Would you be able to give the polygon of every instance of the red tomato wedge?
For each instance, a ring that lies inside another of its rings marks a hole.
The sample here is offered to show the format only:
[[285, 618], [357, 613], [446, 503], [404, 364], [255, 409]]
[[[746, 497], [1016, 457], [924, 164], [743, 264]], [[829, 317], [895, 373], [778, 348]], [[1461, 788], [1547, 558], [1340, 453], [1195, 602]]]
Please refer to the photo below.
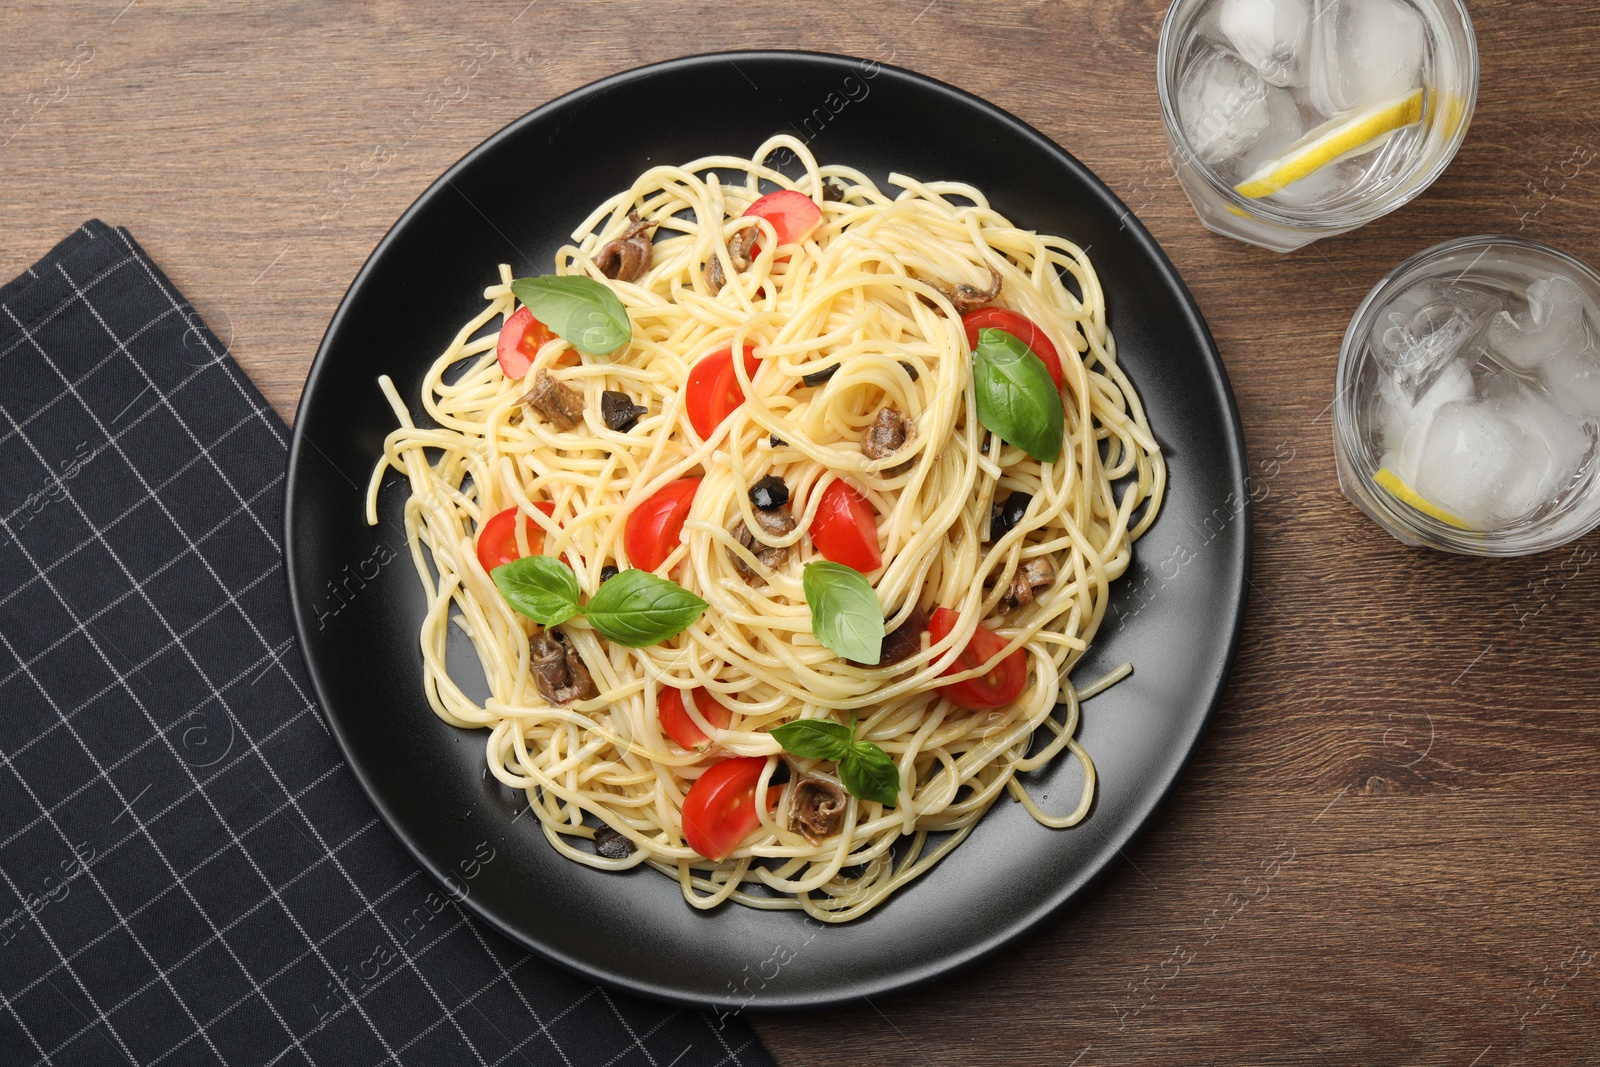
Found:
[[[1016, 699], [1022, 692], [1027, 680], [1026, 654], [1019, 648], [991, 667], [986, 674], [939, 687], [940, 694], [958, 706], [972, 710], [985, 710], [1003, 707]], [[1003, 650], [1007, 641], [980, 625], [954, 663], [942, 673], [950, 675], [982, 667]], [[959, 614], [950, 609], [941, 607], [935, 610], [930, 620], [929, 631], [935, 643], [947, 637], [959, 623]]]
[[[522, 557], [517, 547], [516, 534], [520, 511], [514, 506], [494, 515], [479, 531], [476, 550], [478, 559], [486, 572]], [[542, 553], [545, 537], [544, 529], [523, 516], [519, 520], [525, 530], [529, 553], [535, 555]], [[536, 502], [534, 507], [548, 516], [553, 515], [555, 505], [550, 502]]]
[[[742, 216], [764, 218], [772, 224], [780, 245], [799, 243], [819, 225], [822, 219], [821, 211], [816, 202], [806, 195], [794, 190], [780, 190], [762, 196], [748, 207]], [[754, 257], [760, 249], [753, 244], [750, 255]]]
[[[759, 756], [731, 758], [712, 765], [691, 786], [685, 798], [682, 811], [683, 830], [686, 843], [699, 854], [711, 860], [721, 860], [737, 848], [760, 823], [755, 801], [755, 792], [767, 759]], [[769, 786], [766, 799], [769, 812], [776, 806], [783, 790], [780, 786]]]
[[642, 570], [656, 571], [679, 543], [682, 528], [701, 482], [701, 478], [686, 478], [669, 483], [634, 509], [626, 518], [624, 532], [624, 548], [631, 563]]
[[[658, 699], [658, 715], [662, 729], [670, 739], [685, 749], [700, 751], [709, 745], [710, 739], [691, 718], [685, 704], [682, 689], [667, 687], [661, 690]], [[693, 690], [694, 702], [703, 719], [718, 729], [726, 729], [731, 721], [731, 711], [715, 699], [707, 689], [701, 687]]]
[[555, 339], [556, 335], [541, 322], [534, 318], [530, 309], [522, 307], [511, 316], [502, 327], [497, 344], [497, 357], [503, 372], [508, 379], [519, 380], [526, 375], [539, 348], [548, 341]]
[[1021, 340], [1045, 365], [1058, 391], [1065, 387], [1064, 372], [1058, 351], [1041, 328], [1030, 320], [1016, 312], [1001, 307], [983, 307], [967, 313], [961, 318], [970, 348], [976, 349], [979, 341], [979, 331], [985, 328], [999, 329]]
[[832, 481], [824, 491], [809, 533], [819, 552], [828, 560], [868, 573], [883, 566], [878, 541], [876, 511], [858, 489], [841, 479]]
[[[691, 424], [702, 439], [709, 438], [725, 418], [744, 402], [745, 397], [733, 364], [731, 348], [726, 348], [700, 359], [690, 370], [686, 388], [686, 407]], [[748, 345], [742, 351], [747, 377], [753, 379], [761, 363]]]

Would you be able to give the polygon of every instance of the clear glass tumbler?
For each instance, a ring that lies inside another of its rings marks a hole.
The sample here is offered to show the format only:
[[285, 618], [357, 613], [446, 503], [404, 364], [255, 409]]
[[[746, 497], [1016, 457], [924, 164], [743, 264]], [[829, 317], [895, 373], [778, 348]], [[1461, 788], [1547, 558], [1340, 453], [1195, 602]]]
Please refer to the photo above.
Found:
[[1445, 242], [1410, 258], [1377, 284], [1364, 300], [1346, 331], [1338, 366], [1334, 416], [1335, 453], [1341, 487], [1347, 497], [1400, 541], [1453, 552], [1508, 557], [1553, 549], [1600, 525], [1600, 485], [1596, 485], [1600, 442], [1600, 275], [1585, 263], [1548, 245], [1505, 236], [1477, 236]]
[[1477, 98], [1478, 58], [1474, 30], [1462, 0], [1175, 0], [1165, 18], [1158, 47], [1157, 78], [1171, 165], [1202, 222], [1215, 232], [1281, 252], [1364, 225], [1413, 199], [1443, 172], [1465, 137]]

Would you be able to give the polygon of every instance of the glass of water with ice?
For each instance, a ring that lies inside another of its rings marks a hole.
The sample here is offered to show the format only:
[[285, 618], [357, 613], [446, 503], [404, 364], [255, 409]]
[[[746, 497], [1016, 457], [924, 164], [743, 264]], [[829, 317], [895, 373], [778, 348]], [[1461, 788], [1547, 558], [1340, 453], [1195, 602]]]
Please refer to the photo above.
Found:
[[1204, 225], [1219, 233], [1282, 252], [1364, 225], [1412, 199], [1442, 173], [1464, 138], [1477, 97], [1478, 61], [1473, 25], [1461, 0], [1176, 0], [1167, 13], [1158, 48], [1158, 85], [1169, 151], [1178, 178]]
[[1580, 260], [1548, 246], [1512, 237], [1480, 236], [1445, 242], [1408, 260], [1370, 291], [1346, 332], [1339, 363], [1335, 404], [1335, 444], [1340, 482], [1345, 495], [1397, 538], [1407, 543], [1478, 555], [1505, 556], [1544, 551], [1571, 540], [1600, 524], [1597, 445], [1600, 440], [1600, 275]]

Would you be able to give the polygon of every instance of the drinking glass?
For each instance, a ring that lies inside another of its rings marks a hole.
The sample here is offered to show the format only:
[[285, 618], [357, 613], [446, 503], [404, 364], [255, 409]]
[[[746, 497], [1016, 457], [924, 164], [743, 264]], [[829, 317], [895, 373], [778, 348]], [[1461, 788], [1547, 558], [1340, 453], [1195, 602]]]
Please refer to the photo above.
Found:
[[1600, 274], [1579, 259], [1551, 246], [1508, 236], [1478, 236], [1444, 242], [1405, 261], [1369, 292], [1346, 330], [1338, 366], [1334, 416], [1335, 452], [1340, 485], [1347, 498], [1404, 543], [1475, 555], [1508, 556], [1546, 551], [1580, 536], [1600, 524], [1600, 485], [1596, 485], [1600, 436]]
[[1215, 232], [1281, 252], [1364, 225], [1415, 198], [1444, 171], [1465, 137], [1479, 88], [1475, 33], [1462, 0], [1175, 0], [1161, 30], [1157, 56], [1159, 96], [1172, 167], [1202, 222]]

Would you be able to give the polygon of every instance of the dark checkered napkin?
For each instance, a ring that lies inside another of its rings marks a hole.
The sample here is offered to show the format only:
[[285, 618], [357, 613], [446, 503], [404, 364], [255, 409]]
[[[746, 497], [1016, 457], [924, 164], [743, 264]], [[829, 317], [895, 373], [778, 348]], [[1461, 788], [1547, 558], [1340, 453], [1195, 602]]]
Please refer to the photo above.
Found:
[[580, 981], [515, 947], [473, 919], [419, 871], [375, 818], [326, 731], [294, 648], [279, 546], [287, 432], [220, 344], [126, 232], [91, 221], [0, 292], [0, 1012], [0, 1064], [459, 1064], [770, 1065], [745, 1025], [629, 998]]

